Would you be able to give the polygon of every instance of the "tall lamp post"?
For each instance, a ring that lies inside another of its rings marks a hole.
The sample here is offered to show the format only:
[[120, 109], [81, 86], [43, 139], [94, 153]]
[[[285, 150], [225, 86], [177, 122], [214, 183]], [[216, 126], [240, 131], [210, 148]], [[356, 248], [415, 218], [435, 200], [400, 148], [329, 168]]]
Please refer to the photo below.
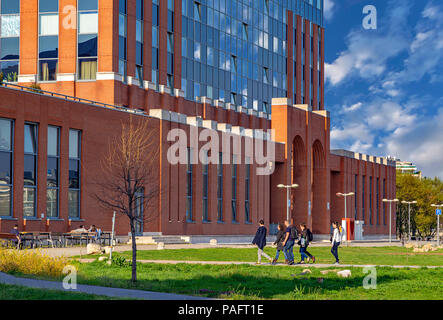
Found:
[[294, 184], [288, 185], [280, 184], [276, 186], [279, 188], [286, 188], [287, 192], [287, 205], [286, 203], [287, 209], [287, 220], [290, 224], [290, 190], [299, 187], [299, 185], [298, 184]]
[[407, 204], [408, 206], [408, 240], [411, 241], [411, 213], [410, 208], [411, 210], [411, 204], [417, 204], [417, 201], [404, 201], [400, 202], [403, 204]]
[[346, 245], [347, 243], [348, 232], [347, 227], [347, 197], [349, 197], [355, 195], [354, 191], [349, 193], [337, 193], [335, 194], [339, 197], [344, 197], [344, 216], [346, 225], [345, 232], [346, 238], [345, 236]]
[[[440, 214], [437, 214], [437, 246], [440, 246], [440, 229], [439, 231], [440, 219], [439, 220], [441, 213], [441, 212], [440, 210]], [[443, 204], [438, 205], [436, 204], [432, 204], [431, 206], [441, 210], [443, 207]]]
[[392, 203], [394, 203], [394, 204], [400, 200], [398, 199], [383, 199], [383, 202], [389, 203], [390, 211], [389, 231], [389, 241], [391, 244], [392, 240]]

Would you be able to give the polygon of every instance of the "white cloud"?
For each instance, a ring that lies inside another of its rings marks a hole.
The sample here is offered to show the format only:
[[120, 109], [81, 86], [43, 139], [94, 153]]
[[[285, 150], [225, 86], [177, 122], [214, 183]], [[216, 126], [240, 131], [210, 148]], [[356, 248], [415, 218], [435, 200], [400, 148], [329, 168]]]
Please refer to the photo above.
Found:
[[443, 131], [442, 127], [443, 119], [443, 108], [440, 108], [437, 115], [431, 119], [427, 118], [423, 118], [413, 126], [405, 127], [398, 129], [385, 139], [386, 143], [386, 152], [399, 158], [406, 161], [412, 161], [422, 170], [425, 175], [431, 177], [438, 176], [443, 179], [443, 167], [442, 163], [443, 147]]
[[336, 60], [331, 63], [325, 63], [326, 78], [329, 83], [334, 86], [338, 85], [348, 78], [356, 76], [366, 79], [372, 79], [383, 75], [387, 69], [387, 64], [389, 59], [408, 49], [410, 44], [407, 36], [404, 31], [404, 27], [407, 21], [410, 6], [407, 1], [403, 0], [399, 6], [397, 1], [391, 2], [389, 9], [390, 15], [381, 21], [389, 21], [389, 24], [380, 25], [378, 30], [366, 30], [361, 27], [355, 30], [350, 32], [347, 38], [347, 49], [340, 53]]
[[327, 20], [333, 19], [332, 18], [335, 12], [335, 5], [334, 0], [325, 0], [324, 3], [324, 15], [326, 19]]

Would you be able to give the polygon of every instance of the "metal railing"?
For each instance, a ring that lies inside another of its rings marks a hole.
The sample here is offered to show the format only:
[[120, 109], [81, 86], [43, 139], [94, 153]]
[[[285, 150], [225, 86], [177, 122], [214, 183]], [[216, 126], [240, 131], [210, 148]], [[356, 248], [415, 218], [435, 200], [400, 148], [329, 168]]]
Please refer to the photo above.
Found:
[[139, 115], [143, 115], [147, 116], [147, 112], [137, 109], [132, 109], [127, 107], [114, 105], [82, 98], [44, 90], [27, 86], [24, 86], [8, 82], [2, 82], [0, 85], [6, 88], [14, 90], [23, 91], [30, 93], [57, 98], [62, 100], [76, 102], [104, 108], [116, 110], [135, 114]]

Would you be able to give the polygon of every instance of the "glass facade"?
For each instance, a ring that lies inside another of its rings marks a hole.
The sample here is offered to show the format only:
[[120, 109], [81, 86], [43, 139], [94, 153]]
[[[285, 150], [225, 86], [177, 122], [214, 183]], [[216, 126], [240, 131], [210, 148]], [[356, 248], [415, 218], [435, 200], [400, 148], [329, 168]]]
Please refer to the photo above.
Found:
[[140, 86], [143, 86], [144, 73], [143, 72], [143, 66], [144, 44], [144, 5], [144, 1], [138, 0], [136, 2], [136, 58], [135, 77], [139, 82]]
[[152, 66], [151, 81], [156, 85], [158, 85], [159, 81], [159, 0], [153, 0], [152, 3]]
[[38, 62], [39, 70], [39, 81], [56, 81], [58, 69], [59, 33], [59, 11], [58, 0], [39, 0], [39, 64]]
[[78, 80], [95, 80], [97, 71], [98, 55], [97, 46], [98, 48], [98, 0], [78, 0], [78, 75]]
[[212, 0], [201, 1], [189, 0], [182, 0], [182, 88], [187, 99], [193, 100], [200, 96], [205, 96], [259, 111], [270, 112], [269, 108], [272, 97], [287, 97], [287, 8], [317, 24], [322, 25], [322, 13], [323, 3], [319, 0], [299, 0], [295, 1], [281, 0], [277, 1], [269, 0], [222, 0], [218, 1]]
[[7, 217], [12, 216], [12, 189], [13, 179], [12, 181], [13, 173], [13, 121], [6, 119], [0, 119], [0, 216]]
[[124, 82], [126, 82], [127, 76], [127, 5], [126, 0], [119, 0], [119, 73], [122, 77]]
[[20, 0], [1, 0], [0, 3], [0, 72], [2, 73], [4, 81], [15, 82], [18, 80], [19, 69], [20, 25]]
[[37, 184], [37, 165], [38, 143], [38, 126], [35, 124], [25, 124], [24, 129], [24, 187], [23, 210], [23, 215], [26, 217], [36, 217], [36, 206]]

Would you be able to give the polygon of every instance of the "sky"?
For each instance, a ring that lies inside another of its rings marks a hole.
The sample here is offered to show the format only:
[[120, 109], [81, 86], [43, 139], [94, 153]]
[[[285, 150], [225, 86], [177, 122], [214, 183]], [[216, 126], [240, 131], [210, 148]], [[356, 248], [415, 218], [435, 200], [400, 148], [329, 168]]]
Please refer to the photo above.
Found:
[[[377, 156], [392, 156], [402, 160], [414, 162], [426, 177], [443, 177], [443, 0], [325, 0], [325, 83], [325, 108], [331, 112], [331, 149], [345, 149]], [[367, 29], [363, 27], [363, 20], [368, 15], [363, 13], [363, 8], [367, 5], [373, 5], [377, 11], [377, 29]]]

